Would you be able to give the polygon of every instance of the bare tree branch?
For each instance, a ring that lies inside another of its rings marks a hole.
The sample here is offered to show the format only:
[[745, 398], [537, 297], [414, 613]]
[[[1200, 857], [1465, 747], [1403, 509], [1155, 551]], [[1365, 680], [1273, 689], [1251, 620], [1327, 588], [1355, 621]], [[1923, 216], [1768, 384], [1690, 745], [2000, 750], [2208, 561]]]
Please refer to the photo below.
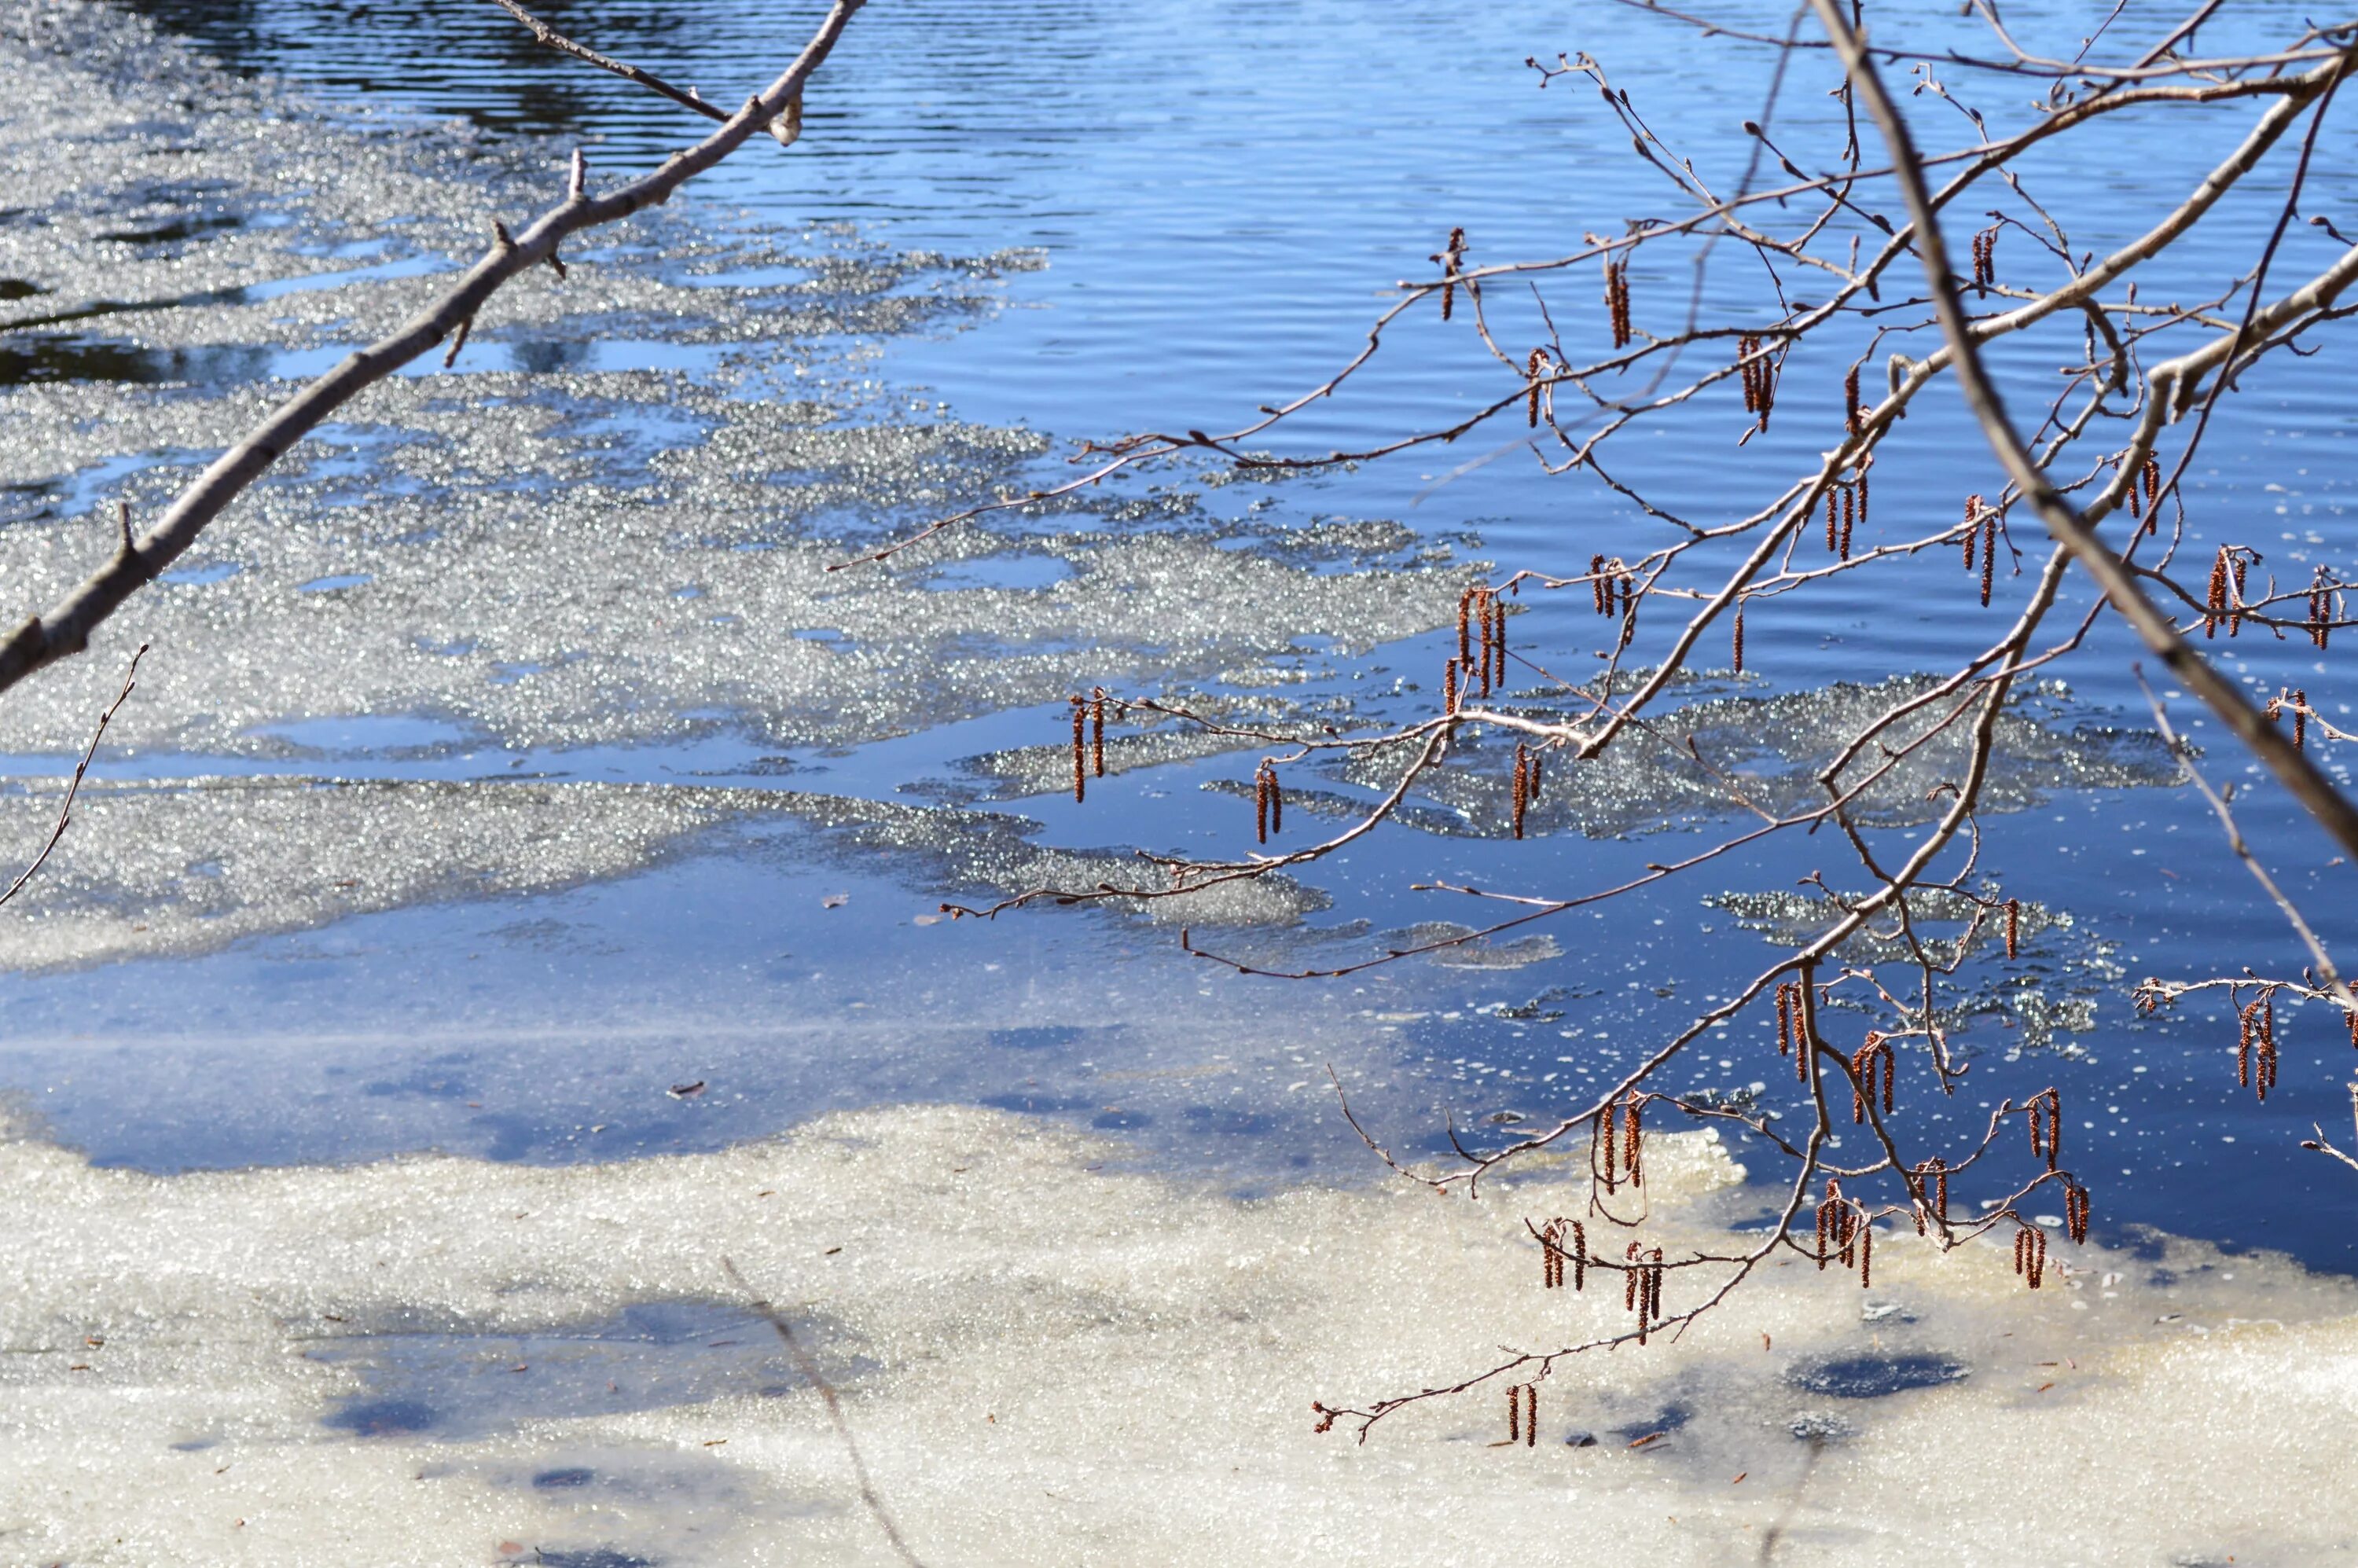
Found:
[[160, 519], [135, 537], [127, 535], [111, 561], [44, 612], [28, 618], [0, 643], [0, 690], [5, 690], [53, 661], [83, 651], [92, 630], [194, 543], [208, 524], [287, 451], [355, 395], [421, 356], [453, 332], [462, 330], [502, 287], [535, 267], [556, 260], [561, 241], [585, 230], [615, 222], [664, 201], [686, 181], [712, 168], [790, 111], [864, 0], [835, 0], [815, 34], [793, 63], [703, 141], [669, 157], [660, 168], [602, 196], [591, 197], [577, 179], [567, 200], [539, 216], [516, 235], [495, 220], [492, 248], [454, 285], [391, 335], [354, 352], [275, 410], [178, 495]]

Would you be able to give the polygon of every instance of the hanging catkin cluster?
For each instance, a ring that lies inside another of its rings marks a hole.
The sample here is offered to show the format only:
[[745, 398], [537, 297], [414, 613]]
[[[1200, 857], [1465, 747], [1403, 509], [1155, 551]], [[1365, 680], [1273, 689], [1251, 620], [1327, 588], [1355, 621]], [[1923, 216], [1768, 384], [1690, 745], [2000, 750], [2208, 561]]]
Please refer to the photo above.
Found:
[[1747, 334], [1740, 337], [1738, 351], [1746, 412], [1755, 415], [1758, 427], [1765, 430], [1773, 406], [1776, 379], [1773, 362], [1762, 353], [1763, 341], [1756, 335]]
[[1626, 1102], [1610, 1101], [1599, 1114], [1597, 1145], [1603, 1156], [1603, 1181], [1606, 1193], [1611, 1194], [1624, 1178], [1632, 1188], [1643, 1185], [1641, 1108], [1644, 1096], [1632, 1090]]
[[1637, 1314], [1639, 1344], [1647, 1344], [1650, 1325], [1662, 1318], [1663, 1251], [1658, 1247], [1649, 1251], [1635, 1240], [1628, 1244], [1625, 1255], [1625, 1309]]
[[1605, 264], [1606, 276], [1605, 299], [1608, 308], [1614, 347], [1617, 350], [1628, 346], [1634, 337], [1630, 323], [1628, 284], [1627, 278], [1627, 258], [1607, 258]]
[[1871, 1284], [1873, 1227], [1866, 1215], [1857, 1204], [1843, 1196], [1837, 1180], [1828, 1177], [1823, 1196], [1816, 1210], [1816, 1260], [1821, 1272], [1836, 1259], [1846, 1268], [1856, 1267], [1863, 1290]]
[[2092, 1206], [2090, 1194], [2085, 1187], [2075, 1183], [2067, 1184], [2065, 1197], [2067, 1230], [2074, 1245], [2083, 1245], [2086, 1239]]
[[1611, 618], [1625, 614], [1634, 602], [1634, 577], [1622, 558], [1593, 555], [1590, 568], [1595, 610], [1599, 616]]
[[1072, 710], [1073, 796], [1077, 804], [1085, 800], [1087, 777], [1105, 777], [1105, 714], [1107, 697], [1103, 687], [1097, 687], [1087, 698], [1077, 695], [1069, 697]]
[[2234, 546], [2222, 546], [2214, 559], [2209, 581], [2204, 614], [2205, 637], [2214, 637], [2221, 622], [2226, 622], [2231, 637], [2239, 636], [2244, 615], [2245, 579], [2250, 558], [2247, 553]]
[[2282, 692], [2270, 701], [2266, 711], [2270, 718], [2279, 718], [2288, 711], [2293, 722], [2293, 742], [2297, 750], [2305, 749], [2307, 720], [2309, 710], [2305, 690], [2295, 689]]
[[1446, 322], [1452, 317], [1458, 274], [1461, 270], [1466, 248], [1466, 232], [1462, 226], [1453, 228], [1444, 253], [1437, 254], [1429, 258], [1443, 266], [1444, 281], [1442, 297], [1442, 319]]
[[1472, 689], [1477, 681], [1480, 696], [1487, 697], [1505, 686], [1507, 659], [1506, 612], [1502, 598], [1493, 589], [1478, 586], [1466, 589], [1461, 596], [1457, 619], [1458, 650], [1455, 662], [1465, 671], [1466, 689]]
[[1282, 796], [1274, 762], [1265, 759], [1260, 764], [1255, 779], [1257, 841], [1265, 844], [1271, 834], [1282, 831]]
[[2005, 948], [2006, 957], [2011, 960], [2017, 957], [2019, 934], [2020, 906], [2018, 899], [2008, 898], [2006, 908]]
[[2048, 1172], [2056, 1172], [2060, 1156], [2061, 1121], [2060, 1092], [2050, 1087], [2032, 1098], [2027, 1108], [2027, 1115], [2030, 1151], [2034, 1158], [2044, 1157]]
[[1996, 224], [1988, 229], [1976, 232], [1973, 240], [1974, 285], [1978, 294], [1985, 294], [1996, 283], [1994, 254], [1999, 231]]
[[1935, 1155], [1915, 1167], [1913, 1184], [1916, 1190], [1915, 1222], [1919, 1236], [1926, 1234], [1929, 1221], [1945, 1228], [1947, 1225], [1950, 1173], [1944, 1160]]
[[1519, 1442], [1528, 1446], [1535, 1446], [1537, 1434], [1536, 1384], [1509, 1386], [1506, 1390], [1509, 1408], [1509, 1445]]
[[[1577, 1292], [1585, 1289], [1585, 1278], [1588, 1260], [1584, 1227], [1578, 1221], [1560, 1217], [1550, 1220], [1541, 1232], [1543, 1259], [1543, 1289], [1562, 1288], [1565, 1283], [1566, 1261], [1571, 1263], [1571, 1288]], [[1564, 1243], [1568, 1232], [1571, 1243], [1568, 1249]]]
[[2126, 488], [2126, 499], [2132, 518], [2145, 517], [2145, 524], [2140, 533], [2149, 535], [2155, 532], [2158, 515], [2157, 504], [2161, 477], [2158, 460], [2149, 455], [2145, 460], [2137, 477]]
[[1541, 784], [1541, 762], [1540, 754], [1531, 751], [1525, 743], [1518, 741], [1512, 779], [1511, 815], [1513, 838], [1520, 839], [1524, 838], [1528, 807], [1537, 800]]
[[2240, 1037], [2237, 1055], [2239, 1086], [2254, 1087], [2260, 1102], [2264, 1103], [2277, 1079], [2277, 1044], [2275, 1033], [2273, 990], [2239, 1010]]
[[1881, 1109], [1887, 1113], [1894, 1109], [1893, 1054], [1887, 1040], [1880, 1032], [1871, 1032], [1851, 1060], [1854, 1094], [1854, 1123], [1865, 1122], [1869, 1107], [1879, 1099]]
[[1804, 1002], [1804, 988], [1801, 982], [1785, 982], [1779, 986], [1777, 993], [1780, 1055], [1790, 1054], [1795, 1058], [1798, 1080], [1806, 1084], [1809, 1078], [1811, 1055]]
[[1826, 549], [1844, 561], [1850, 557], [1854, 527], [1866, 521], [1868, 489], [1865, 463], [1852, 481], [1830, 481], [1825, 494]]
[[1997, 541], [1998, 509], [1986, 506], [1981, 494], [1970, 495], [1965, 504], [1965, 524], [1963, 547], [1964, 566], [1969, 572], [1975, 568], [1978, 549], [1980, 571], [1980, 603], [1985, 607], [1990, 603], [1994, 584]]
[[2015, 1241], [2015, 1271], [2025, 1279], [2030, 1290], [2041, 1289], [2048, 1240], [2044, 1230], [2035, 1226], [2027, 1226], [2017, 1230]]

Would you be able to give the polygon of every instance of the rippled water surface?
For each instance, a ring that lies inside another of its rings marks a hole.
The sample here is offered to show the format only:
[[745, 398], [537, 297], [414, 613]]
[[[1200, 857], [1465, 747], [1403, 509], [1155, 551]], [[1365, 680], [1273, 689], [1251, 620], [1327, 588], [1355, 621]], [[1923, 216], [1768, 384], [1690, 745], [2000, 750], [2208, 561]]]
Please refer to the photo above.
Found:
[[[1333, 1061], [1400, 1145], [1546, 1115], [1767, 959], [1797, 881], [1844, 856], [1797, 839], [1492, 948], [1308, 985], [1206, 977], [1161, 922], [1057, 909], [952, 925], [934, 907], [1160, 849], [1237, 848], [1251, 759], [1145, 736], [1079, 806], [1061, 793], [1062, 694], [1100, 683], [1282, 718], [1412, 716], [1430, 700], [1457, 589], [1488, 563], [1567, 568], [1643, 537], [1644, 521], [1601, 488], [1539, 474], [1526, 454], [1450, 449], [1279, 484], [1173, 466], [1067, 510], [1003, 518], [882, 571], [827, 575], [825, 566], [1001, 484], [1054, 475], [1071, 443], [1145, 427], [1223, 427], [1328, 375], [1455, 223], [1484, 261], [1550, 254], [1672, 200], [1573, 81], [1541, 91], [1523, 57], [1586, 48], [1730, 180], [1767, 78], [1631, 10], [1551, 5], [903, 4], [864, 11], [814, 92], [803, 146], [751, 149], [633, 235], [586, 244], [574, 277], [490, 311], [452, 377], [425, 367], [334, 427], [123, 623], [162, 639], [101, 784], [14, 950], [5, 1076], [59, 1135], [108, 1162], [167, 1169], [445, 1148], [539, 1162], [719, 1145], [829, 1107], [949, 1098], [1079, 1119], [1249, 1185], [1280, 1170], [1361, 1171], [1325, 1084]], [[137, 277], [45, 276], [38, 241], [10, 253], [33, 287], [2, 364], [43, 448], [11, 461], [12, 571], [43, 583], [77, 570], [114, 494], [158, 502], [276, 379], [323, 369], [503, 217], [554, 197], [575, 146], [601, 175], [644, 167], [695, 133], [684, 114], [535, 47], [489, 6], [263, 4], [134, 6], [259, 85], [260, 104], [381, 156], [347, 200], [269, 201], [237, 171], [257, 156], [316, 180], [299, 144], [220, 152], [216, 183], [89, 196], [111, 232], [194, 205], [217, 229], [143, 240]], [[2027, 968], [1963, 974], [1974, 1090], [1936, 1115], [1977, 1126], [1983, 1099], [2061, 1084], [2107, 1222], [2141, 1221], [2347, 1267], [2358, 1195], [2293, 1143], [2344, 1109], [2340, 1027], [2298, 1018], [2279, 1093], [2263, 1110], [2235, 1092], [2219, 1008], [2148, 1023], [2126, 1003], [2136, 977], [2291, 963], [2287, 941], [2151, 743], [2122, 640], [2102, 632], [2021, 708], [1984, 857], [2038, 911]], [[1481, 746], [1368, 849], [1196, 921], [1240, 955], [1320, 964], [1478, 915], [1412, 881], [1582, 891], [1637, 871], [1722, 819], [1672, 755], [1628, 751], [1545, 805], [1530, 842], [1502, 836], [1503, 755]], [[1832, 579], [1801, 609], [1755, 621], [1747, 677], [1703, 677], [1680, 698], [1697, 729], [1794, 774], [1886, 676], [1942, 668], [1985, 635], [1952, 562]], [[2227, 407], [2190, 486], [2197, 541], [2216, 518], [2300, 561], [2339, 549], [2350, 423], [2330, 361], [2283, 366]], [[590, 41], [727, 101], [791, 48], [813, 6], [578, 5], [559, 19]], [[1808, 451], [1836, 392], [1795, 368], [1774, 434], [1738, 451], [1734, 421], [1624, 449], [1624, 473], [1703, 516], [1749, 509]], [[1420, 317], [1360, 389], [1303, 421], [1289, 450], [1360, 442], [1498, 395], [1496, 367]], [[2043, 174], [2096, 192], [2077, 243], [2117, 242], [2240, 133], [2223, 114], [2206, 141], [2125, 144]], [[1921, 410], [1877, 469], [1877, 507], [1931, 516], [1995, 480], [1978, 442], [1945, 405]], [[118, 640], [0, 726], [25, 774], [52, 772], [117, 668]], [[2302, 828], [2258, 792], [2247, 824], [2330, 925], [2351, 907]], [[1593, 668], [1585, 606], [1542, 595], [1518, 606], [1517, 645]], [[1697, 1059], [1683, 1082], [1779, 1097], [1766, 1024]], [[2332, 713], [2341, 690], [2291, 649], [2241, 643], [2225, 657], [2259, 688], [2293, 679]], [[2256, 189], [2203, 231], [2187, 269], [2238, 265], [2272, 195]], [[1683, 264], [1635, 276], [1647, 309], [1683, 309]], [[1343, 773], [1303, 783], [1303, 819], [1366, 795]], [[30, 784], [0, 806], [29, 842], [54, 796]], [[106, 385], [155, 387], [92, 428], [76, 412]], [[1700, 297], [1726, 308], [1753, 285], [1723, 257]], [[1547, 283], [1558, 309], [1595, 315], [1587, 273]], [[1837, 112], [1812, 92], [1780, 111], [1796, 139]], [[2320, 160], [2320, 205], [2350, 193], [2342, 158]], [[1525, 301], [1499, 299], [1502, 331], [1536, 330]], [[2248, 6], [2234, 27], [2277, 28], [2289, 11]], [[2007, 350], [2044, 367], [2061, 340]]]

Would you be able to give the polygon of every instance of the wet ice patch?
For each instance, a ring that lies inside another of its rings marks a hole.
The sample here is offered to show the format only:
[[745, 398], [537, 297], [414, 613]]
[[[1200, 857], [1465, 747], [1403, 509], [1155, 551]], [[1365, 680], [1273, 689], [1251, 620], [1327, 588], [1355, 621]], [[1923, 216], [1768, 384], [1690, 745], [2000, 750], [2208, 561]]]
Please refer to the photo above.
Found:
[[[1041, 845], [1036, 824], [1008, 816], [784, 791], [594, 783], [364, 781], [257, 777], [83, 785], [71, 830], [0, 929], [0, 966], [34, 970], [135, 957], [211, 951], [256, 934], [309, 929], [346, 916], [427, 903], [545, 892], [644, 870], [686, 851], [729, 826], [806, 829], [793, 845], [750, 850], [872, 863], [880, 854], [936, 896], [1003, 896], [1043, 885], [1086, 886], [1135, 871], [1129, 853]], [[1318, 891], [1274, 875], [1169, 901], [1108, 901], [1104, 907], [1156, 920], [1208, 925], [1288, 925], [1325, 904]], [[55, 820], [64, 790], [57, 781], [31, 781], [0, 791], [0, 842], [38, 844]]]
[[[532, 1560], [535, 1550], [747, 1564], [870, 1562], [878, 1548], [821, 1401], [731, 1337], [749, 1316], [718, 1262], [725, 1255], [812, 1327], [878, 1485], [928, 1561], [1285, 1561], [1308, 1551], [1412, 1562], [1477, 1535], [1560, 1530], [1567, 1495], [1630, 1553], [1671, 1565], [1748, 1560], [1772, 1523], [1827, 1563], [2012, 1559], [2021, 1541], [2014, 1510], [1922, 1510], [1923, 1476], [1991, 1487], [2017, 1484], [2024, 1454], [2104, 1454], [2039, 1524], [2039, 1549], [2061, 1561], [2168, 1561], [2233, 1540], [2238, 1559], [2311, 1560], [2332, 1551], [2358, 1498], [2348, 1465], [2314, 1437], [2358, 1390], [2358, 1293], [2256, 1255], [2218, 1271], [2201, 1247], [2161, 1241], [2169, 1283], [2099, 1248], [2055, 1257], [2045, 1292], [2024, 1292], [1995, 1248], [1942, 1257], [1905, 1234], [1876, 1250], [1920, 1320], [1861, 1325], [1855, 1281], [1771, 1262], [1725, 1307], [1678, 1339], [1565, 1361], [1539, 1386], [1544, 1445], [1507, 1447], [1493, 1390], [1408, 1407], [1360, 1445], [1312, 1433], [1311, 1399], [1357, 1401], [1472, 1374], [1520, 1349], [1551, 1350], [1627, 1322], [1617, 1291], [1543, 1292], [1524, 1217], [1570, 1210], [1564, 1171], [1536, 1167], [1480, 1203], [1442, 1202], [1402, 1186], [1284, 1189], [1245, 1202], [1109, 1165], [1105, 1144], [990, 1111], [916, 1107], [839, 1116], [719, 1153], [548, 1170], [449, 1159], [159, 1178], [99, 1169], [36, 1141], [0, 1143], [0, 1222], [16, 1240], [17, 1281], [0, 1299], [0, 1517], [28, 1560]], [[1724, 1227], [1755, 1206], [1714, 1145], [1666, 1134], [1649, 1163], [1650, 1237], [1672, 1249], [1741, 1245]], [[513, 1343], [519, 1361], [582, 1353], [561, 1396], [535, 1404], [500, 1360]], [[594, 1346], [652, 1297], [690, 1305], [618, 1359]], [[626, 1363], [650, 1385], [638, 1409], [596, 1408]], [[481, 1420], [437, 1425], [481, 1380], [499, 1390]], [[348, 1350], [406, 1332], [440, 1337], [373, 1362]], [[1915, 1381], [1897, 1398], [1855, 1398], [1858, 1363], [1873, 1386]], [[1917, 1379], [1917, 1357], [1974, 1375]], [[2086, 1289], [2099, 1269], [2124, 1272], [2111, 1295]]]
[[[1769, 696], [1716, 696], [1653, 712], [1648, 724], [1626, 729], [1607, 750], [1584, 762], [1548, 753], [1540, 794], [1526, 814], [1528, 831], [1619, 838], [1741, 813], [1717, 773], [1728, 774], [1757, 808], [1786, 816], [1824, 803], [1828, 795], [1816, 775], [1861, 727], [1933, 687], [1930, 677], [1898, 676], [1870, 686], [1847, 683]], [[2053, 691], [2020, 696], [1999, 719], [1982, 805], [1985, 812], [2024, 810], [2060, 790], [2172, 785], [2180, 774], [2156, 735], [2095, 726]], [[1503, 734], [1462, 740], [1449, 765], [1421, 776], [1414, 794], [1444, 810], [1406, 819], [1410, 825], [1438, 833], [1504, 838], [1510, 833], [1514, 737]], [[1942, 802], [1927, 796], [1933, 785], [1963, 778], [1972, 725], [1963, 720], [1913, 748], [1853, 800], [1851, 819], [1877, 828], [1914, 826], [1937, 819]], [[1332, 777], [1375, 791], [1395, 785], [1409, 753], [1379, 751], [1322, 766]], [[1883, 739], [1894, 752], [1920, 740], [1949, 709], [1937, 704], [1896, 722]], [[1887, 760], [1872, 747], [1836, 781], [1841, 786], [1859, 784]], [[1563, 708], [1510, 700], [1504, 707], [1552, 722], [1568, 717]], [[1691, 739], [1709, 766], [1686, 750]]]

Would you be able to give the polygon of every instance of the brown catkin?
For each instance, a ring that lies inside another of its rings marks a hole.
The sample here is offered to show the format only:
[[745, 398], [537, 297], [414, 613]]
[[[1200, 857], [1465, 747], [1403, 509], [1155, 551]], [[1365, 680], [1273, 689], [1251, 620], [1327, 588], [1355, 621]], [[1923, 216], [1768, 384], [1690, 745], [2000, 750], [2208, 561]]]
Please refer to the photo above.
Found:
[[1522, 1409], [1521, 1388], [1511, 1386], [1506, 1390], [1509, 1422], [1509, 1444], [1520, 1443], [1522, 1434], [1520, 1419]]
[[1997, 543], [1997, 512], [1992, 508], [1985, 514], [1983, 532], [1980, 590], [1980, 602], [1985, 608], [1990, 603], [1993, 590]]
[[1842, 520], [1838, 555], [1840, 559], [1846, 561], [1850, 557], [1855, 510], [1856, 493], [1855, 485], [1844, 485], [1842, 489]]
[[2294, 742], [2297, 750], [2305, 749], [2308, 707], [2305, 690], [2297, 690], [2293, 693]]
[[1256, 830], [1258, 842], [1264, 844], [1268, 841], [1270, 826], [1271, 784], [1269, 764], [1265, 762], [1260, 765], [1255, 776]]
[[2219, 622], [2225, 611], [2229, 577], [2229, 556], [2226, 546], [2222, 546], [2216, 556], [2209, 579], [2204, 615], [2205, 638], [2214, 638]]
[[1759, 367], [1756, 360], [1759, 341], [1755, 335], [1746, 334], [1739, 338], [1738, 350], [1739, 371], [1745, 408], [1747, 413], [1758, 414], [1760, 404], [1758, 378]]
[[1618, 1154], [1619, 1151], [1618, 1122], [1619, 1107], [1617, 1102], [1608, 1102], [1600, 1114], [1600, 1140], [1605, 1158], [1604, 1182], [1608, 1195], [1615, 1190], [1618, 1182]]
[[1464, 228], [1453, 228], [1444, 256], [1435, 259], [1441, 260], [1444, 267], [1444, 284], [1442, 301], [1442, 318], [1444, 322], [1451, 319], [1454, 308], [1455, 279], [1466, 246]]
[[1855, 484], [1857, 506], [1857, 521], [1860, 527], [1865, 528], [1868, 522], [1869, 473], [1874, 462], [1873, 453], [1868, 453], [1858, 466]]
[[1084, 802], [1086, 788], [1085, 756], [1085, 706], [1083, 698], [1076, 695], [1070, 698], [1072, 716], [1073, 794], [1076, 803]]
[[1540, 417], [1541, 395], [1541, 373], [1547, 361], [1546, 350], [1536, 348], [1531, 351], [1527, 363], [1527, 379], [1530, 384], [1527, 395], [1527, 427], [1535, 429]]
[[1969, 497], [1965, 504], [1965, 530], [1963, 544], [1963, 566], [1970, 572], [1975, 566], [1976, 543], [1978, 533], [1978, 517], [1983, 503], [1981, 495], [1975, 494]]
[[2018, 948], [2020, 905], [2017, 899], [2009, 898], [2006, 907], [2005, 947], [2006, 957], [2010, 960], [2017, 958]]
[[1733, 667], [1736, 674], [1743, 673], [1745, 665], [1745, 634], [1744, 604], [1739, 597], [1735, 612], [1732, 631]]
[[1525, 837], [1525, 821], [1530, 773], [1530, 757], [1527, 746], [1519, 741], [1514, 761], [1511, 799], [1511, 816], [1512, 836], [1519, 840]]
[[1472, 609], [1475, 595], [1480, 590], [1469, 588], [1461, 596], [1457, 619], [1457, 661], [1462, 664], [1471, 662], [1471, 629]]
[[1453, 660], [1446, 665], [1444, 670], [1444, 712], [1453, 716], [1459, 711], [1458, 663]]
[[2246, 1005], [2239, 1010], [2239, 1042], [2237, 1055], [2239, 1087], [2249, 1087], [2251, 1083], [2251, 1060], [2254, 1039], [2256, 1003]]
[[1524, 1423], [1526, 1447], [1535, 1446], [1538, 1431], [1537, 1392], [1535, 1384], [1524, 1385], [1525, 1401]]
[[1091, 707], [1091, 723], [1092, 727], [1091, 755], [1093, 776], [1105, 777], [1105, 693], [1099, 688], [1094, 695]]
[[1634, 1187], [1643, 1185], [1641, 1124], [1641, 1101], [1633, 1091], [1628, 1108], [1625, 1124], [1625, 1160], [1629, 1184]]
[[2233, 557], [2232, 569], [2234, 599], [2230, 607], [2229, 624], [2231, 637], [2240, 635], [2244, 600], [2246, 575], [2249, 559], [2238, 553]]
[[1601, 553], [1592, 557], [1590, 571], [1595, 612], [1600, 616], [1610, 615], [1610, 606], [1607, 599], [1606, 579], [1605, 572], [1606, 558]]
[[2125, 488], [2125, 499], [2132, 519], [2142, 518], [2144, 510], [2140, 495], [2140, 490], [2136, 476], [2130, 474]]
[[1830, 481], [1825, 492], [1825, 543], [1828, 553], [1832, 554], [1837, 549], [1839, 537], [1838, 502], [1837, 491], [1841, 488], [1837, 482]]
[[1860, 378], [1859, 367], [1855, 363], [1849, 368], [1844, 384], [1844, 414], [1846, 433], [1854, 438], [1862, 433], [1859, 402]]

